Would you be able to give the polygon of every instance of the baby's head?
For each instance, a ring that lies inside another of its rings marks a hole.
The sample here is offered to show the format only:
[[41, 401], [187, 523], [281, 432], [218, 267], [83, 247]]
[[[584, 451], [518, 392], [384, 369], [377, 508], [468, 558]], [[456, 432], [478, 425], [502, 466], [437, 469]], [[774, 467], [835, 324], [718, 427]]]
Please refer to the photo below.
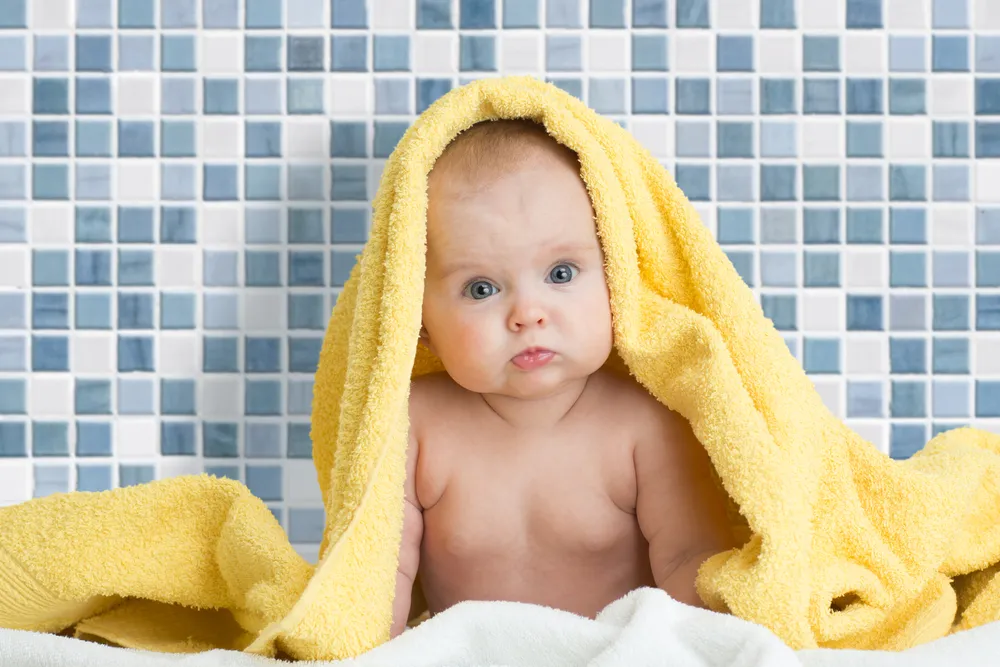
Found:
[[612, 351], [611, 313], [602, 253], [588, 191], [581, 178], [576, 154], [550, 137], [542, 126], [532, 121], [501, 121], [479, 123], [457, 137], [437, 160], [429, 177], [427, 270], [423, 303], [422, 342], [439, 357], [452, 380], [472, 392], [523, 398], [544, 397], [585, 378], [603, 366]]

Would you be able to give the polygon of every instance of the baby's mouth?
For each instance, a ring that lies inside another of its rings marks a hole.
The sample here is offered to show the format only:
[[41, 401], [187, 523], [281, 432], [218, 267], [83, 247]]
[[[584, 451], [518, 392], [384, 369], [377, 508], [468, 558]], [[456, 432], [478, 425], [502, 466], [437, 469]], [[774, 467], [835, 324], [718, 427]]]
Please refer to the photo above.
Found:
[[511, 359], [512, 363], [518, 368], [525, 371], [533, 370], [545, 366], [554, 358], [555, 354], [553, 351], [544, 348], [532, 347], [524, 350]]

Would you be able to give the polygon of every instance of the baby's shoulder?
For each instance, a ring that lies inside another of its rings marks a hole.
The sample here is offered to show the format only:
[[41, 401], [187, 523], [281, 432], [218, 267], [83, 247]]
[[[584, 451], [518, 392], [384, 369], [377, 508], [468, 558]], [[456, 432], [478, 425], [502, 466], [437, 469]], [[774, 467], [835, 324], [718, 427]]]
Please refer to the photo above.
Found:
[[659, 433], [674, 428], [680, 416], [662, 403], [634, 378], [600, 370], [596, 376], [599, 382], [596, 402], [605, 414], [614, 414], [616, 423], [627, 424], [635, 429], [645, 431], [652, 430]]
[[432, 413], [436, 414], [453, 409], [461, 405], [466, 399], [467, 391], [452, 380], [448, 373], [440, 372], [420, 376], [411, 380], [409, 395], [409, 408], [411, 417]]

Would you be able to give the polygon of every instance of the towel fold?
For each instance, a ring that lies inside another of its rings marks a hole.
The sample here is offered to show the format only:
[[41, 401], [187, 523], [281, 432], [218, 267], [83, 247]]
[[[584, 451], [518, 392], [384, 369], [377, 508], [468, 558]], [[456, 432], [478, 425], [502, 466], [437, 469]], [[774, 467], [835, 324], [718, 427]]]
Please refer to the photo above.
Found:
[[960, 429], [941, 434], [908, 461], [892, 461], [849, 429], [825, 407], [807, 376], [667, 171], [623, 129], [554, 86], [525, 76], [476, 81], [443, 96], [410, 127], [386, 164], [374, 206], [372, 234], [334, 307], [315, 380], [312, 428], [313, 454], [328, 520], [316, 567], [298, 558], [267, 508], [238, 483], [203, 476], [176, 478], [109, 492], [64, 494], [0, 509], [0, 627], [75, 633], [140, 648], [188, 652], [213, 646], [304, 659], [338, 659], [357, 655], [388, 640], [402, 522], [409, 383], [412, 377], [442, 369], [439, 361], [418, 345], [426, 245], [427, 173], [452, 138], [479, 121], [504, 118], [531, 118], [579, 156], [606, 257], [615, 343], [612, 370], [631, 373], [652, 395], [690, 421], [732, 502], [734, 525], [744, 539], [741, 548], [712, 557], [700, 570], [697, 589], [711, 607], [766, 626], [793, 648], [834, 647], [901, 649], [1000, 618], [1000, 437], [978, 430]]

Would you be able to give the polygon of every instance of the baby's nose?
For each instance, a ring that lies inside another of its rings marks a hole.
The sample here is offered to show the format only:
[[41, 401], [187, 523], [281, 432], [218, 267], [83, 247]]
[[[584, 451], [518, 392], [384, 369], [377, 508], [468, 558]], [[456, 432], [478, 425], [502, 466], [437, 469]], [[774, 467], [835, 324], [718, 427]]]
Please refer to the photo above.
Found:
[[544, 326], [547, 320], [547, 316], [544, 310], [537, 301], [520, 301], [512, 311], [509, 321], [509, 326], [512, 331], [518, 331], [526, 327], [539, 326]]

